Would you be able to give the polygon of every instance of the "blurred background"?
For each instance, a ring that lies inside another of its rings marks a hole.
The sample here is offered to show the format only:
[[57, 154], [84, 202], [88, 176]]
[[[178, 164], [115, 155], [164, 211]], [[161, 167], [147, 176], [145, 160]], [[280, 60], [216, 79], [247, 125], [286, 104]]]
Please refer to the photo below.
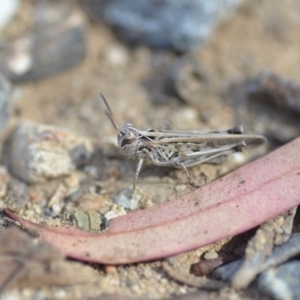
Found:
[[[170, 127], [183, 130], [192, 129], [218, 129], [244, 124], [244, 130], [267, 135], [274, 144], [285, 143], [299, 133], [299, 100], [285, 99], [299, 94], [300, 63], [299, 2], [295, 0], [282, 1], [247, 1], [237, 0], [219, 1], [184, 0], [179, 2], [170, 0], [162, 1], [104, 1], [91, 0], [83, 1], [54, 1], [50, 0], [28, 1], [8, 1], [1, 10], [0, 37], [0, 68], [3, 91], [9, 83], [9, 98], [1, 100], [1, 130], [17, 117], [63, 126], [94, 137], [101, 143], [112, 133], [111, 125], [103, 114], [99, 91], [106, 96], [120, 124], [129, 121], [140, 127], [162, 127], [166, 121], [170, 123]], [[297, 89], [289, 94], [281, 94], [292, 87]]]

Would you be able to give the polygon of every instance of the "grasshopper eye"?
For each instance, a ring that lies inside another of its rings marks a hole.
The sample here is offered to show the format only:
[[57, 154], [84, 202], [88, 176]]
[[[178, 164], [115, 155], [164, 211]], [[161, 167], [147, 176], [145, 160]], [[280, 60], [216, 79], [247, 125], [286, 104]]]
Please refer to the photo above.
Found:
[[127, 145], [132, 144], [135, 140], [135, 138], [131, 138], [133, 139], [123, 139], [121, 143], [121, 147], [123, 147]]

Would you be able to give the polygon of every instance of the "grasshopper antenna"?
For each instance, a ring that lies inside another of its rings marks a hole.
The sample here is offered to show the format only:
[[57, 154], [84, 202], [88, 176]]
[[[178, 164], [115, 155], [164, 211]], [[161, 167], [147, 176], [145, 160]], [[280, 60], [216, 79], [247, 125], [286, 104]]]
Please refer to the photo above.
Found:
[[100, 94], [107, 108], [106, 114], [107, 116], [110, 120], [117, 131], [119, 136], [121, 136], [121, 133], [119, 127], [116, 122], [113, 115], [112, 111], [106, 99], [101, 92]]

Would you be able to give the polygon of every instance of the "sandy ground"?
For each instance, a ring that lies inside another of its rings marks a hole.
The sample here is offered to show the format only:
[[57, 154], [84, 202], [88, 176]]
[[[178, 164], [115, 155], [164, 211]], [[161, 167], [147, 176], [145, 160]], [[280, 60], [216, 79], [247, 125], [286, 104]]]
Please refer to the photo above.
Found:
[[[142, 129], [162, 127], [166, 124], [173, 129], [184, 130], [213, 130], [229, 128], [240, 124], [245, 118], [245, 131], [250, 133], [265, 134], [276, 128], [286, 126], [274, 120], [275, 126], [270, 129], [261, 116], [255, 121], [255, 114], [249, 118], [248, 111], [237, 111], [235, 102], [230, 99], [231, 87], [253, 78], [265, 70], [271, 70], [294, 81], [300, 81], [299, 20], [297, 13], [300, 8], [298, 0], [278, 1], [246, 1], [228, 22], [219, 27], [203, 50], [190, 55], [202, 65], [207, 72], [207, 81], [194, 89], [187, 84], [185, 91], [189, 98], [189, 102], [184, 102], [166, 92], [165, 88], [169, 71], [178, 56], [168, 51], [152, 51], [142, 46], [130, 49], [122, 45], [107, 26], [87, 19], [87, 56], [81, 64], [65, 72], [40, 81], [16, 86], [16, 100], [13, 105], [12, 125], [24, 119], [64, 127], [78, 134], [91, 138], [97, 146], [97, 150], [90, 164], [96, 177], [91, 185], [96, 182], [101, 188], [99, 203], [93, 203], [86, 195], [72, 203], [65, 204], [64, 213], [70, 213], [78, 207], [85, 210], [97, 209], [103, 205], [103, 199], [111, 203], [116, 195], [132, 184], [137, 161], [124, 158], [115, 147], [116, 133], [112, 125], [105, 115], [99, 92], [103, 93], [107, 98], [119, 125], [129, 122]], [[196, 288], [179, 283], [169, 277], [162, 269], [161, 261], [117, 267], [113, 272], [106, 274], [101, 267], [91, 265], [99, 279], [99, 284], [90, 284], [89, 288], [78, 285], [64, 288], [47, 288], [41, 292], [51, 298], [61, 294], [67, 299], [99, 296], [101, 292], [116, 293], [129, 297], [159, 299], [194, 292]], [[194, 189], [189, 183], [184, 171], [145, 165], [138, 181], [138, 189], [141, 196], [140, 208], [146, 208], [166, 201]], [[189, 173], [201, 186], [238, 167], [242, 163], [233, 157], [221, 165], [204, 165], [193, 167]], [[42, 186], [30, 187], [31, 195], [36, 192], [42, 199], [35, 203], [15, 204], [24, 215], [34, 220], [46, 220], [45, 212], [48, 200]], [[225, 290], [220, 294], [226, 297], [258, 297], [252, 289], [241, 292]], [[189, 263], [195, 262], [209, 247], [195, 251], [187, 255]], [[243, 162], [263, 154], [265, 150], [246, 151]], [[37, 291], [25, 289], [23, 296], [33, 297]], [[210, 247], [219, 250], [226, 241]], [[41, 207], [33, 213], [27, 213], [33, 206]], [[30, 14], [30, 7], [23, 3], [26, 12]], [[87, 178], [83, 171], [79, 171], [80, 178]], [[112, 51], [117, 51], [117, 59], [111, 56]], [[297, 131], [291, 124], [286, 130]], [[57, 181], [53, 186], [53, 191], [57, 186]], [[2, 201], [4, 205], [10, 204]]]

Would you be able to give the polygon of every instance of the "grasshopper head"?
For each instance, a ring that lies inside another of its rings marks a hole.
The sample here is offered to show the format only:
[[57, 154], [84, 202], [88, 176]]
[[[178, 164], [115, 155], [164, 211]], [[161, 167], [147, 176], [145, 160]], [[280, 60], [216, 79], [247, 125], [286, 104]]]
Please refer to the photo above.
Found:
[[119, 148], [121, 148], [125, 155], [129, 156], [134, 154], [136, 153], [139, 140], [139, 134], [138, 130], [131, 124], [129, 123], [125, 124], [120, 130], [117, 123], [114, 118], [113, 114], [109, 105], [104, 96], [101, 93], [101, 96], [107, 108], [106, 114], [112, 123], [118, 133], [118, 144]]
[[121, 148], [125, 155], [129, 156], [135, 154], [137, 150], [139, 139], [138, 140], [139, 135], [137, 131], [133, 126], [132, 124], [128, 123], [121, 128], [120, 133], [118, 136], [118, 144], [119, 148]]

